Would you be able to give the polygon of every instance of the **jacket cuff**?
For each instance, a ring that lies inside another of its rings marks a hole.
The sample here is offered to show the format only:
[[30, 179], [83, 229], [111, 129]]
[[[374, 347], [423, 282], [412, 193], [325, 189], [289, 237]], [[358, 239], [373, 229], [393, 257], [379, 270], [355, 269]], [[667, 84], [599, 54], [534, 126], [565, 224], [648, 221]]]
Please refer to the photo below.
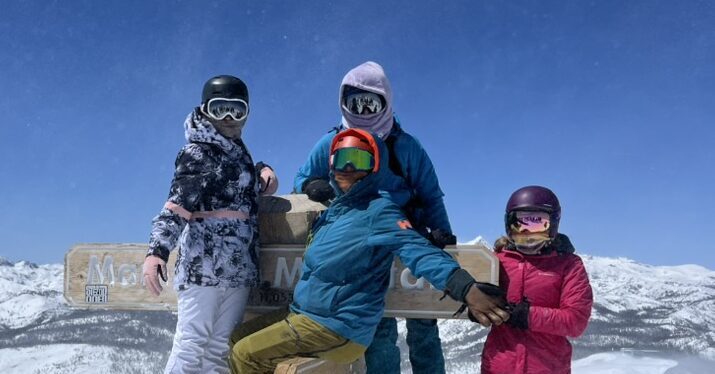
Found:
[[327, 179], [318, 177], [311, 177], [304, 180], [301, 186], [301, 191], [298, 193], [302, 193], [305, 194], [306, 192], [307, 185], [311, 182], [318, 180], [324, 180], [329, 183]]
[[452, 298], [457, 301], [461, 302], [465, 302], [465, 298], [471, 287], [477, 281], [465, 270], [460, 268], [456, 270], [452, 273], [447, 281], [445, 292]]
[[260, 173], [262, 169], [267, 167], [268, 168], [273, 171], [275, 170], [270, 166], [262, 161], [260, 161], [255, 164], [255, 166], [256, 172]]
[[168, 263], [169, 259], [169, 255], [168, 251], [165, 251], [159, 248], [154, 248], [149, 250], [146, 256], [146, 257], [151, 256], [156, 256], [162, 259], [163, 261]]

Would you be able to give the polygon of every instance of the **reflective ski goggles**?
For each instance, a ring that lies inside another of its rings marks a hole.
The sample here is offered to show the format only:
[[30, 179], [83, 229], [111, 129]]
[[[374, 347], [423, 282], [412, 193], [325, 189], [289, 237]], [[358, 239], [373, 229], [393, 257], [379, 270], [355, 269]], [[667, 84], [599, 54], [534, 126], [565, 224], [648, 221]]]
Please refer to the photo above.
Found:
[[362, 149], [351, 147], [346, 148], [341, 148], [335, 151], [331, 156], [331, 168], [336, 171], [345, 172], [364, 171], [368, 172], [372, 171], [375, 165], [375, 157], [369, 152]]
[[358, 115], [366, 115], [378, 113], [384, 109], [380, 95], [370, 92], [358, 92], [356, 93], [346, 95], [343, 101], [343, 107], [351, 113]]
[[241, 99], [213, 98], [208, 101], [202, 109], [204, 113], [210, 118], [216, 120], [223, 120], [230, 116], [235, 121], [241, 121], [247, 117], [249, 109], [248, 103]]
[[551, 226], [551, 218], [549, 213], [537, 211], [517, 211], [509, 213], [509, 226], [510, 232], [514, 234], [525, 233], [548, 233]]

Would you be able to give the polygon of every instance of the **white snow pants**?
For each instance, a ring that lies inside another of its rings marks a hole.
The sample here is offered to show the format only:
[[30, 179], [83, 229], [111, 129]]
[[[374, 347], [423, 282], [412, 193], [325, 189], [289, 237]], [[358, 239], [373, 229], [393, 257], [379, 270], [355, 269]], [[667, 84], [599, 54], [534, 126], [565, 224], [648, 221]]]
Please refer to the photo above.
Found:
[[249, 288], [228, 288], [206, 287], [190, 285], [186, 289], [177, 291], [178, 303], [178, 317], [172, 350], [165, 369], [165, 374], [206, 373], [229, 373], [228, 362], [229, 338], [232, 331], [242, 320], [250, 290]]

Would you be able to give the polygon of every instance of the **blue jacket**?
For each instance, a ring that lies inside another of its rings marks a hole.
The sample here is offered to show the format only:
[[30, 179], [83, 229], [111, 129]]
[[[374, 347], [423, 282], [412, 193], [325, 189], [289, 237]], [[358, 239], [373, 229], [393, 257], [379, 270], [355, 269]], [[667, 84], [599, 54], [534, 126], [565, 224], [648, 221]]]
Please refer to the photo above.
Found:
[[[314, 226], [314, 237], [304, 256], [303, 274], [294, 291], [294, 301], [291, 308], [294, 312], [303, 314], [341, 336], [356, 343], [369, 346], [384, 311], [384, 300], [388, 287], [393, 260], [396, 254], [416, 277], [424, 277], [438, 289], [444, 290], [453, 272], [460, 268], [457, 262], [447, 253], [433, 246], [422, 236], [407, 225], [406, 217], [397, 204], [379, 193], [378, 188], [382, 179], [391, 176], [387, 158], [382, 157], [378, 174], [370, 174], [357, 183], [345, 195], [337, 188], [331, 172], [330, 178], [337, 195], [330, 207], [324, 212]], [[386, 154], [387, 148], [383, 142], [376, 138], [381, 154]]]
[[[387, 166], [379, 183], [379, 189], [389, 196], [389, 198], [404, 209], [409, 202], [411, 206], [410, 217], [413, 224], [420, 229], [428, 226], [431, 230], [440, 229], [452, 232], [443, 199], [444, 194], [441, 189], [431, 160], [417, 139], [402, 130], [395, 116], [394, 124], [389, 136], [395, 136], [394, 151], [402, 170], [403, 177], [394, 174]], [[302, 193], [305, 182], [315, 179], [329, 179], [329, 165], [328, 161], [330, 145], [338, 131], [332, 130], [321, 138], [313, 148], [307, 160], [299, 170], [294, 180], [294, 192]]]

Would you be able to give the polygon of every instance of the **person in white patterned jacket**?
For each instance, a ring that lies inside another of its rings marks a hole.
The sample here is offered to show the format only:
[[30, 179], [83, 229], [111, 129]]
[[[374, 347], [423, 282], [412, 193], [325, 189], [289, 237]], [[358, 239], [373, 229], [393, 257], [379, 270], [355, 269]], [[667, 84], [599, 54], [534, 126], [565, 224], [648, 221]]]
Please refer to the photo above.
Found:
[[227, 373], [228, 340], [231, 332], [242, 319], [250, 289], [258, 284], [258, 195], [272, 195], [277, 189], [278, 182], [272, 168], [261, 162], [254, 165], [252, 158], [240, 136], [249, 112], [248, 88], [239, 78], [223, 75], [209, 79], [204, 86], [201, 105], [191, 112], [184, 123], [187, 144], [180, 150], [175, 163], [176, 167], [167, 202], [153, 221], [149, 248], [143, 269], [144, 282], [149, 291], [158, 296], [162, 290], [158, 277], [166, 278], [166, 264], [170, 253], [178, 244], [179, 252], [177, 258], [174, 283], [178, 299], [178, 318], [172, 350], [165, 368], [165, 373]]

